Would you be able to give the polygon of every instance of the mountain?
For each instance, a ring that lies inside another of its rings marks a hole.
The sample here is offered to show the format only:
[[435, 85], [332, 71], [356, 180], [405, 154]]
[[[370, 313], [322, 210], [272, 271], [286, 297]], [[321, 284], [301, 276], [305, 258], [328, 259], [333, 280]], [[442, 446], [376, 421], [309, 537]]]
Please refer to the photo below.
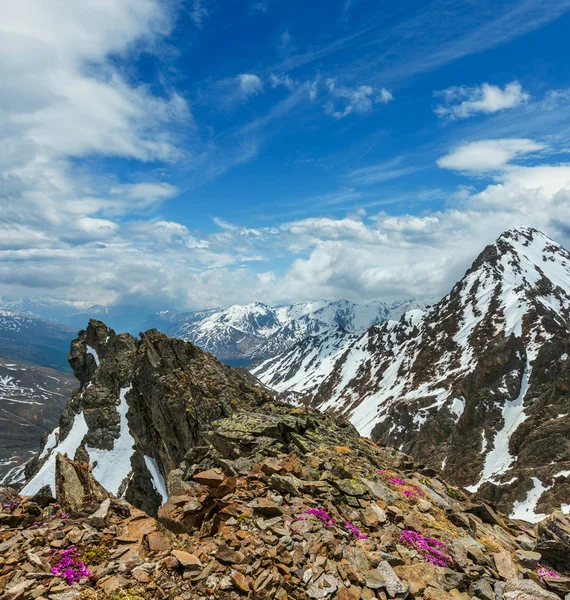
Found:
[[403, 453], [365, 439], [344, 418], [277, 402], [246, 382], [239, 373], [190, 344], [150, 330], [140, 340], [114, 333], [101, 323], [93, 322], [74, 342], [70, 360], [82, 384], [60, 423], [61, 438], [50, 437], [43, 448], [44, 463], [19, 496], [14, 490], [0, 487], [0, 581], [5, 599], [128, 598], [303, 600], [310, 599], [351, 600], [561, 600], [570, 590], [570, 519], [558, 512], [537, 527], [497, 514], [489, 504], [471, 501], [462, 492]]
[[244, 305], [236, 305], [226, 308], [190, 313], [177, 313], [163, 312], [153, 316], [147, 325], [158, 328], [168, 334], [195, 343], [220, 359], [235, 365], [245, 365], [278, 355], [302, 340], [341, 329], [349, 333], [362, 333], [373, 324], [401, 314], [410, 308], [419, 305], [418, 301], [412, 300], [387, 304], [379, 301], [366, 304], [358, 304], [344, 300], [332, 301], [321, 300], [284, 306], [272, 307], [259, 303]]
[[66, 358], [70, 343], [74, 336], [75, 332], [72, 328], [55, 323], [29, 315], [9, 310], [0, 309], [0, 357], [10, 360], [30, 363], [59, 370], [69, 370]]
[[10, 361], [0, 358], [0, 483], [8, 471], [18, 467], [34, 453], [38, 452], [40, 440], [43, 434], [54, 427], [75, 385], [74, 379], [69, 374], [33, 365]]
[[26, 474], [30, 479], [21, 492], [32, 495], [48, 484], [54, 492], [56, 453], [64, 453], [92, 465], [95, 478], [109, 491], [154, 514], [162, 502], [166, 475], [178, 466], [188, 450], [199, 444], [204, 432], [212, 421], [229, 415], [234, 407], [251, 408], [268, 401], [271, 397], [244, 375], [219, 361], [192, 344], [169, 337], [155, 330], [147, 331], [140, 340], [127, 334], [117, 334], [101, 322], [92, 320], [72, 343], [68, 360], [80, 385], [64, 409], [57, 428], [48, 435], [40, 453], [27, 465]]
[[[274, 370], [284, 374], [277, 388], [284, 392], [289, 386], [313, 406], [348, 416], [361, 433], [388, 445], [394, 445], [428, 465], [441, 471], [453, 482], [492, 500], [505, 512], [535, 521], [558, 507], [570, 512], [570, 323], [570, 253], [538, 231], [526, 227], [506, 231], [495, 243], [487, 247], [446, 297], [425, 311], [411, 310], [398, 321], [389, 321], [373, 327], [348, 345], [326, 373], [317, 373], [318, 385], [312, 386], [293, 368], [287, 371], [286, 354]], [[271, 371], [253, 370], [264, 383], [271, 385]]]
[[57, 323], [71, 328], [74, 332], [87, 326], [88, 321], [92, 318], [103, 319], [112, 327], [121, 331], [136, 332], [140, 331], [141, 325], [145, 319], [142, 315], [150, 313], [151, 309], [141, 306], [122, 305], [106, 306], [84, 302], [50, 297], [42, 297], [38, 298], [9, 296], [0, 296], [0, 309], [27, 314], [33, 317]]

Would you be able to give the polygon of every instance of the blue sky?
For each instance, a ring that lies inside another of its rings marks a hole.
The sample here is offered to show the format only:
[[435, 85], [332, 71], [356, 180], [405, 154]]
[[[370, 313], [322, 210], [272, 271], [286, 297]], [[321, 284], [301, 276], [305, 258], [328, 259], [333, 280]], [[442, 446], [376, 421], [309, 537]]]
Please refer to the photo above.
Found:
[[2, 294], [63, 297], [75, 301], [197, 308], [255, 301], [274, 303], [339, 296], [359, 301], [443, 295], [479, 252], [504, 229], [521, 224], [535, 226], [568, 246], [570, 241], [570, 76], [567, 68], [570, 0], [386, 2], [355, 0], [255, 0], [229, 3], [216, 0], [63, 0], [55, 5], [47, 0], [7, 0], [0, 9], [0, 75], [3, 85], [0, 119], [4, 142], [0, 158], [0, 278]]

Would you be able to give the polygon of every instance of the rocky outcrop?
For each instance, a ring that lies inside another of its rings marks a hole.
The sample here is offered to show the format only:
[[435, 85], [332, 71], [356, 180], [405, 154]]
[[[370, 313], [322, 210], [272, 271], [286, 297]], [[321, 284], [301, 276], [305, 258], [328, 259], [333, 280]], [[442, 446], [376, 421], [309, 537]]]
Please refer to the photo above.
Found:
[[[553, 517], [543, 529], [535, 530], [494, 512], [488, 505], [470, 502], [434, 473], [415, 464], [409, 456], [361, 438], [348, 422], [312, 411], [270, 403], [255, 408], [239, 409], [211, 423], [201, 445], [193, 448], [169, 477], [170, 497], [155, 520], [122, 499], [111, 497], [94, 500], [91, 491], [96, 486], [87, 464], [58, 459], [58, 498], [41, 507], [35, 498], [18, 498], [0, 511], [0, 590], [4, 590], [3, 600], [23, 598], [112, 600], [116, 599], [227, 600], [249, 599], [412, 600], [557, 600], [569, 593], [568, 537], [560, 532], [565, 516]], [[567, 556], [554, 566], [540, 548], [553, 541]], [[71, 496], [84, 497], [84, 504], [72, 507], [64, 504]], [[61, 477], [63, 471], [72, 470], [74, 477]]]
[[73, 341], [68, 359], [81, 386], [68, 403], [60, 419], [57, 438], [49, 439], [42, 451], [27, 467], [29, 481], [23, 489], [24, 493], [33, 494], [44, 485], [54, 486], [55, 457], [58, 452], [91, 465], [94, 477], [113, 494], [123, 497], [136, 506], [154, 514], [166, 497], [165, 476], [179, 465], [188, 451], [202, 443], [212, 421], [229, 415], [238, 408], [252, 408], [268, 400], [270, 396], [242, 374], [221, 363], [192, 344], [168, 337], [152, 329], [137, 339], [127, 334], [116, 334], [100, 321], [90, 321], [88, 328]]

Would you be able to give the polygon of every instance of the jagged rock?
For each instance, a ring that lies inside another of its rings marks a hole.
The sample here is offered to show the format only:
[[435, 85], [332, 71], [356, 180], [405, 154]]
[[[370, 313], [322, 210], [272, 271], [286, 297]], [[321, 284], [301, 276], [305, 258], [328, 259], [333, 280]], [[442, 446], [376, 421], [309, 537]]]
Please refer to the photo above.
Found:
[[570, 555], [570, 519], [565, 515], [560, 512], [556, 512], [541, 522], [540, 522], [537, 529], [538, 535], [536, 550], [550, 563], [557, 568], [566, 571], [570, 571], [570, 563], [568, 559]]
[[94, 478], [92, 474], [88, 471], [87, 465], [72, 461], [61, 454], [57, 454], [55, 471], [56, 475], [55, 488], [56, 486], [56, 498], [61, 505], [75, 511], [80, 511], [85, 505], [93, 503], [99, 503], [108, 498], [109, 494]]
[[55, 503], [56, 500], [53, 496], [52, 490], [49, 485], [45, 485], [32, 497], [32, 501], [39, 505], [40, 507], [44, 508], [50, 504]]
[[[45, 463], [53, 460], [59, 446], [70, 442], [68, 436], [73, 432], [73, 459], [94, 463], [93, 474], [103, 486], [151, 514], [156, 514], [163, 500], [159, 492], [169, 472], [177, 469], [185, 459], [200, 461], [199, 451], [193, 456], [192, 448], [204, 447], [209, 426], [212, 421], [228, 416], [237, 409], [252, 409], [270, 400], [271, 396], [243, 374], [223, 364], [190, 343], [168, 337], [153, 329], [143, 334], [139, 340], [127, 334], [116, 334], [102, 322], [91, 320], [88, 326], [72, 343], [68, 359], [81, 386], [64, 410], [59, 423], [59, 440], [55, 447], [30, 463], [30, 480], [24, 489], [30, 496], [38, 490], [34, 475]], [[124, 445], [120, 455], [112, 453], [119, 443]], [[131, 447], [132, 456], [124, 455]]]

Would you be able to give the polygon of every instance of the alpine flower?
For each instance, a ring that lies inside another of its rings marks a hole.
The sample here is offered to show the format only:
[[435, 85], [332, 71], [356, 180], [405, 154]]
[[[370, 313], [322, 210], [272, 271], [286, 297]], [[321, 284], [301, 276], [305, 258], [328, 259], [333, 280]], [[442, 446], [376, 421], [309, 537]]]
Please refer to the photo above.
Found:
[[436, 539], [424, 536], [412, 530], [403, 530], [400, 539], [403, 544], [414, 549], [419, 553], [423, 555], [426, 562], [442, 567], [447, 567], [452, 563], [452, 559], [447, 555], [448, 549], [444, 543]]

